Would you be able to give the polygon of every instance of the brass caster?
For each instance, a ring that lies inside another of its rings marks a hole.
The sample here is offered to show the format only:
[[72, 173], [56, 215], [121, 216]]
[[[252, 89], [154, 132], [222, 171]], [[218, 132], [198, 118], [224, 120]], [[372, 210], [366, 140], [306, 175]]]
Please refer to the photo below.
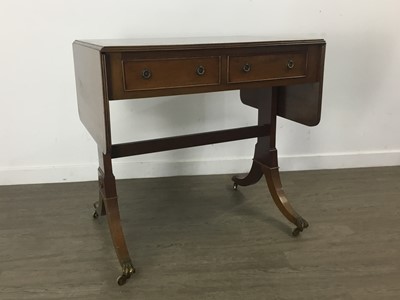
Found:
[[233, 183], [233, 190], [235, 190], [235, 192], [238, 188], [238, 184], [237, 183]]
[[128, 278], [126, 275], [123, 274], [121, 275], [117, 278], [117, 284], [120, 286], [124, 285], [126, 282]]
[[309, 225], [307, 221], [301, 217], [300, 217], [296, 220], [296, 225], [298, 227], [294, 229], [292, 233], [292, 236], [296, 237], [297, 236], [306, 228], [310, 226]]
[[129, 278], [130, 278], [133, 273], [135, 273], [135, 269], [130, 261], [127, 263], [123, 264], [122, 269], [122, 275], [120, 275], [117, 279], [117, 284], [120, 286], [124, 285]]
[[301, 228], [295, 228], [292, 232], [292, 236], [297, 237], [300, 233], [301, 232], [304, 230]]

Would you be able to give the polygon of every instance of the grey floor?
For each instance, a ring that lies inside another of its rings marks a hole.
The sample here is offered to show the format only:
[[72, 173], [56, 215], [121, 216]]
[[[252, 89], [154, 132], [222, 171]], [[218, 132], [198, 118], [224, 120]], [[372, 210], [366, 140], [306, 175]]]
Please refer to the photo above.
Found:
[[290, 201], [310, 223], [310, 227], [297, 238], [291, 237], [292, 227], [277, 210], [268, 193], [264, 181], [252, 186], [233, 191], [229, 175], [127, 180], [117, 181], [124, 229], [138, 273], [123, 287], [116, 286], [115, 280], [120, 271], [112, 246], [105, 218], [97, 221], [92, 219], [92, 203], [97, 197], [97, 184], [93, 182], [0, 187], [0, 299], [280, 299], [400, 299], [400, 167], [293, 172], [282, 174], [283, 183]]

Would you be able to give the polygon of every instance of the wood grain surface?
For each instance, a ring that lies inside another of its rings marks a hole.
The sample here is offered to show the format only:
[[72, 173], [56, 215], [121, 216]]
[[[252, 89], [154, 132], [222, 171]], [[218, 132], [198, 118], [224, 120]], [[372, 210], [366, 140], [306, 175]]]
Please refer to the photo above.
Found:
[[284, 220], [268, 195], [264, 182], [233, 191], [229, 175], [123, 180], [117, 180], [123, 225], [137, 272], [127, 284], [121, 287], [114, 282], [119, 269], [105, 219], [92, 220], [92, 203], [97, 200], [97, 182], [9, 186], [0, 186], [0, 299], [192, 299], [400, 299], [400, 179], [400, 167], [381, 168], [296, 172], [282, 173], [282, 180], [289, 198], [310, 223], [310, 227], [297, 238], [291, 237], [292, 226]]

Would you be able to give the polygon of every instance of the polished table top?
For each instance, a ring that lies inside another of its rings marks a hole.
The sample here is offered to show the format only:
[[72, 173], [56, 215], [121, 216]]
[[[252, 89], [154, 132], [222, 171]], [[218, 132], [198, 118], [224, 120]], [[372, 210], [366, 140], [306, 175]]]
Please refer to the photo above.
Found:
[[214, 46], [227, 45], [232, 46], [236, 44], [239, 47], [243, 47], [245, 44], [250, 43], [254, 45], [277, 45], [286, 44], [284, 45], [293, 44], [314, 44], [318, 43], [325, 44], [324, 39], [299, 39], [276, 37], [252, 36], [211, 36], [207, 37], [188, 37], [148, 38], [113, 39], [99, 39], [77, 40], [77, 43], [85, 44], [90, 47], [100, 49], [104, 52], [118, 51], [122, 48], [151, 47], [161, 48], [179, 46], [185, 46], [188, 48], [205, 47], [205, 45]]

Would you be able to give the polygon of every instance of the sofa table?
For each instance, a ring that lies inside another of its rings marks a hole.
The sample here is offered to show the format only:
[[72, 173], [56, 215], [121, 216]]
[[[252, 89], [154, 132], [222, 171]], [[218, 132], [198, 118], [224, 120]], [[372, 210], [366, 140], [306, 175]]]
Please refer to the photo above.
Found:
[[[78, 40], [73, 43], [73, 48], [77, 94], [80, 119], [97, 144], [99, 156], [98, 178], [99, 186], [99, 200], [95, 205], [94, 219], [101, 215], [106, 215], [115, 251], [122, 268], [122, 274], [117, 281], [120, 286], [135, 272], [128, 250], [121, 225], [115, 178], [112, 169], [112, 159], [117, 158], [189, 147], [253, 138], [257, 138], [252, 165], [248, 174], [243, 177], [233, 176], [233, 188], [255, 184], [264, 175], [273, 200], [284, 216], [296, 226], [292, 235], [297, 236], [309, 224], [292, 207], [288, 201], [282, 188], [278, 166], [277, 151], [275, 145], [277, 115], [308, 126], [316, 126], [320, 121], [325, 47], [325, 40], [291, 40], [275, 41], [262, 38], [240, 37], [209, 38], [98, 40]], [[239, 90], [242, 103], [258, 110], [258, 125], [232, 129], [116, 144], [112, 144], [110, 125], [110, 113], [109, 102], [117, 100], [212, 92], [226, 90]]]

